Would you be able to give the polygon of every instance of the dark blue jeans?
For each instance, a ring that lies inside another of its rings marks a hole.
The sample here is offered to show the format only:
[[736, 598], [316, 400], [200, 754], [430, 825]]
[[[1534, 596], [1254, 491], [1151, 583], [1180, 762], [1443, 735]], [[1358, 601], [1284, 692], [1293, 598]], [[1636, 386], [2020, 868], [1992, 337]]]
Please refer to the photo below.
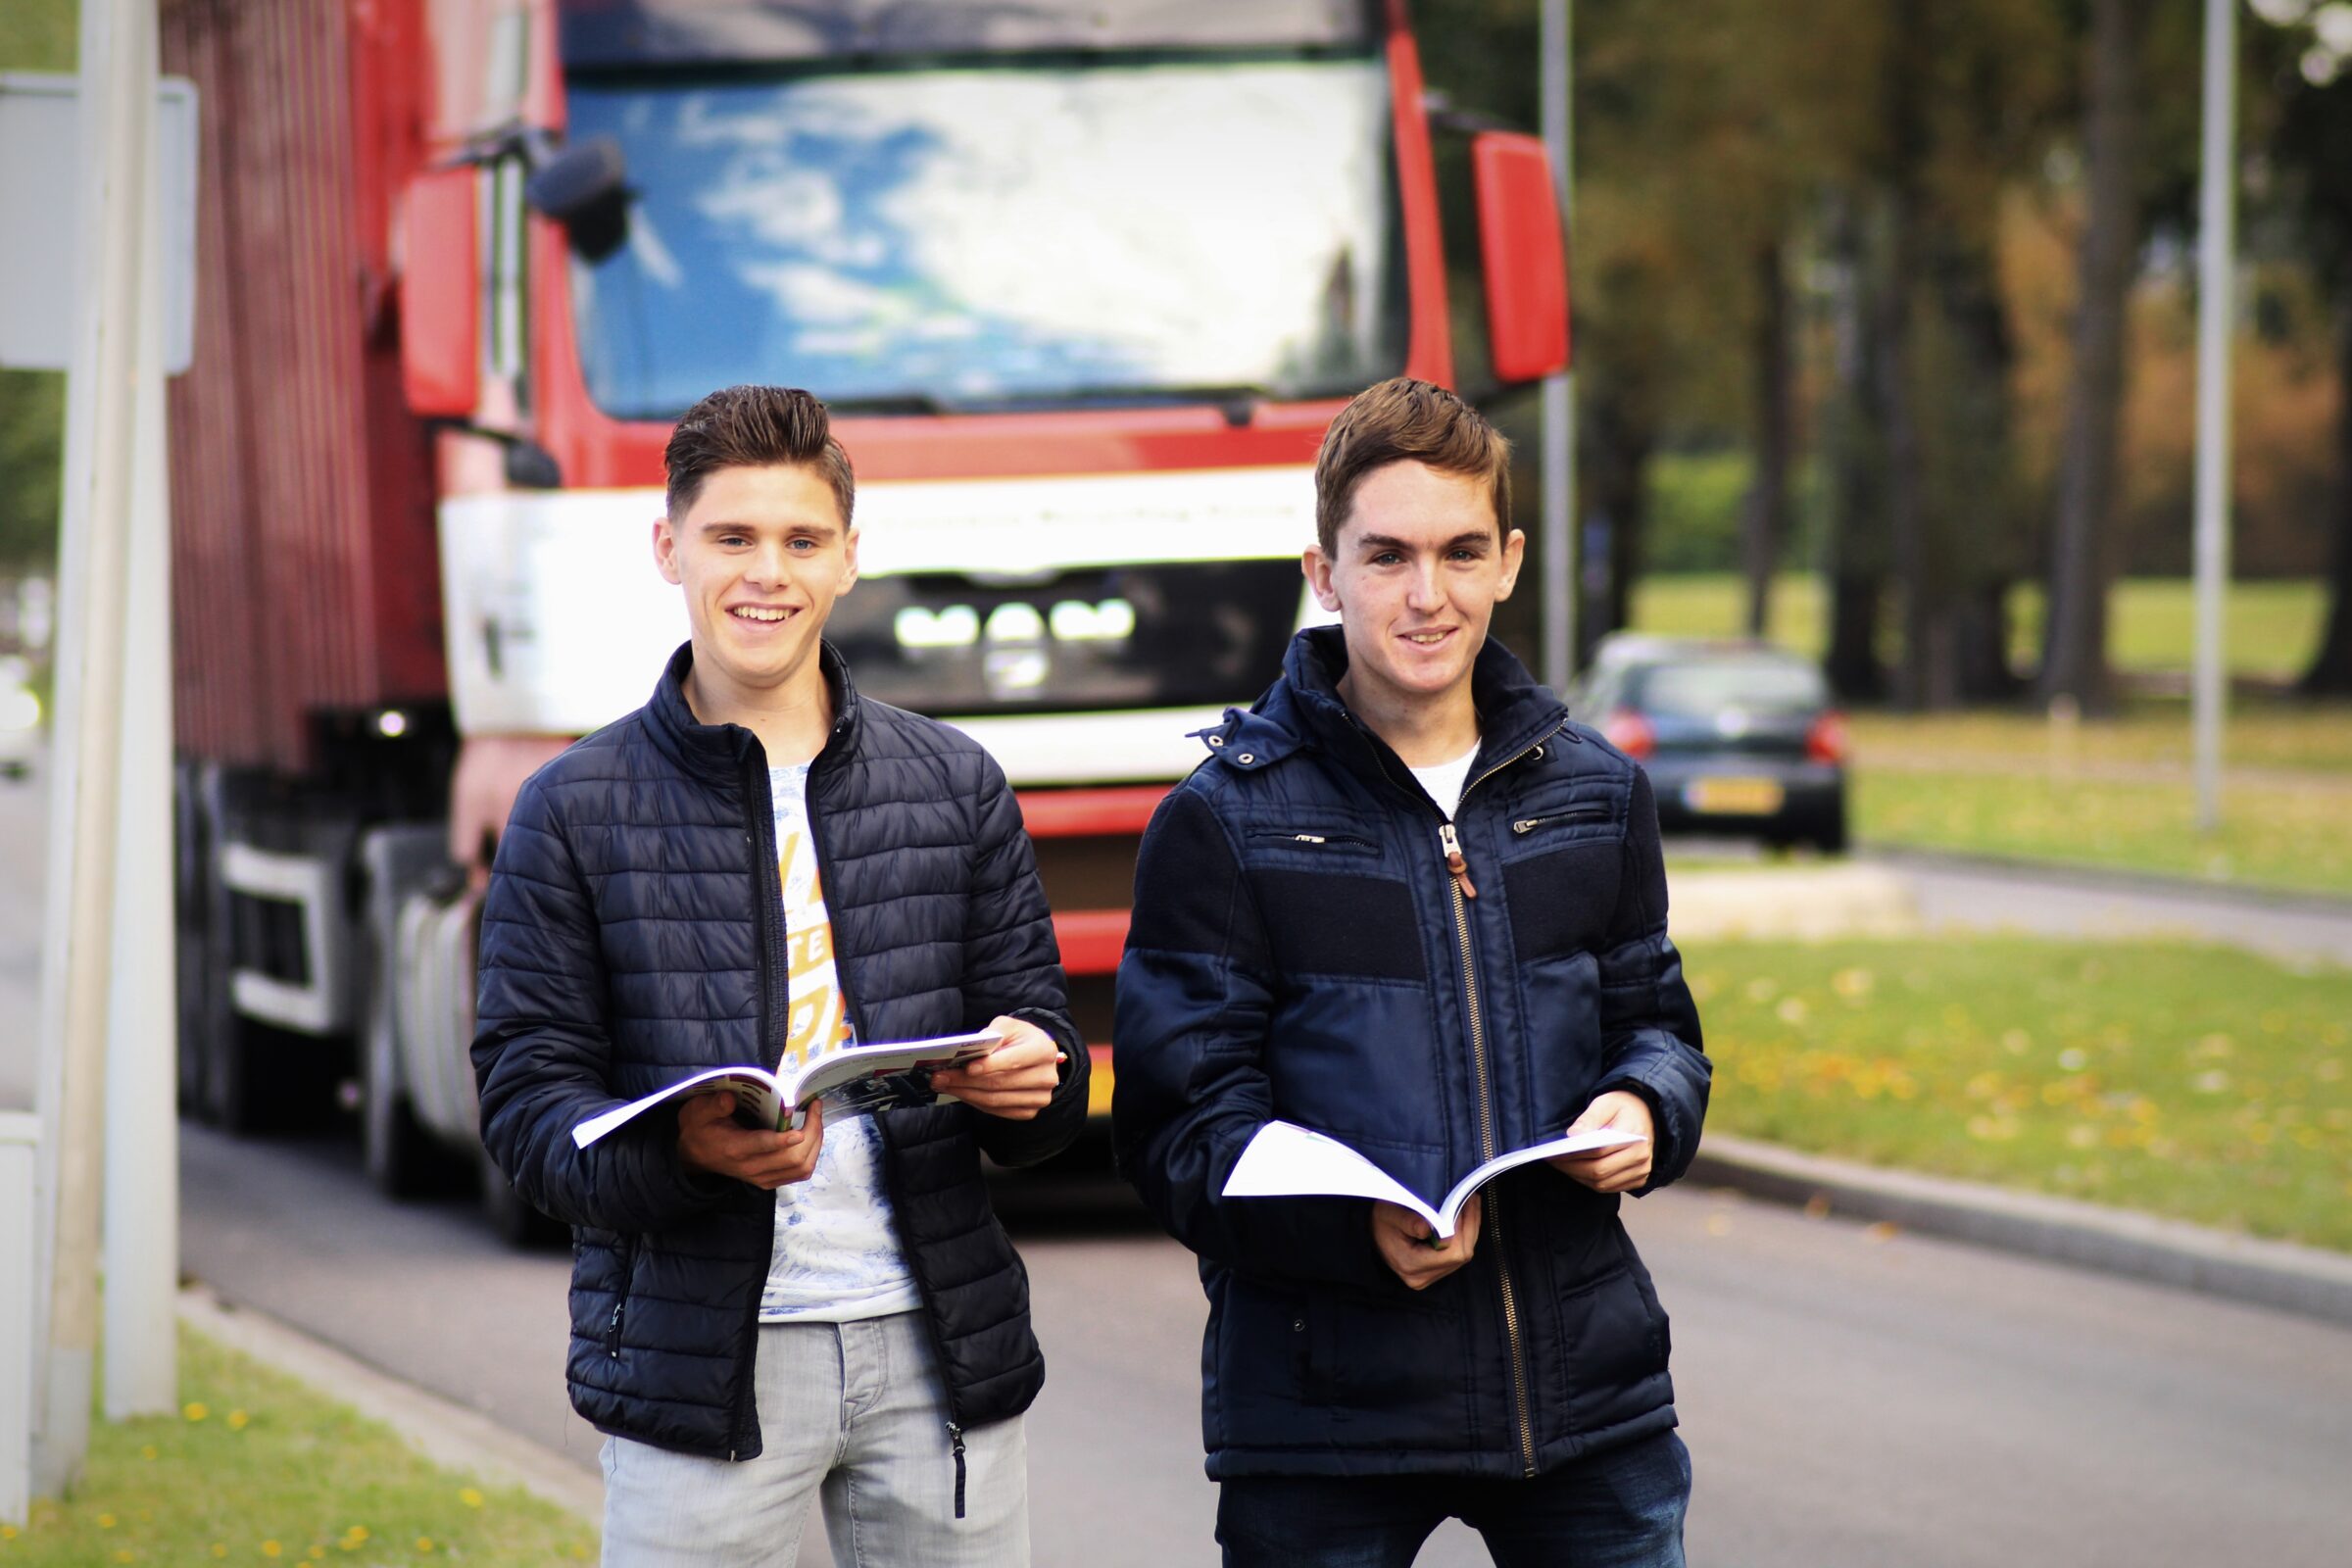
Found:
[[1217, 1532], [1226, 1568], [1408, 1568], [1425, 1540], [1446, 1517], [1458, 1517], [1481, 1534], [1497, 1568], [1684, 1568], [1683, 1526], [1692, 1477], [1688, 1450], [1672, 1432], [1601, 1452], [1531, 1479], [1499, 1480], [1452, 1476], [1262, 1477], [1228, 1479], [1221, 1484]]

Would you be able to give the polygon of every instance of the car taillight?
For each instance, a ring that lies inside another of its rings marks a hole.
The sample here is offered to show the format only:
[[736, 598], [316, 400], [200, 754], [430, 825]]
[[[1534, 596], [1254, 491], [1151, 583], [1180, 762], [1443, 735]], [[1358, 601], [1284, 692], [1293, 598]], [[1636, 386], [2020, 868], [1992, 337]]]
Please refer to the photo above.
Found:
[[1644, 760], [1653, 755], [1657, 746], [1654, 729], [1645, 717], [1634, 710], [1619, 709], [1610, 713], [1601, 725], [1603, 737], [1632, 759]]
[[1826, 763], [1842, 763], [1846, 759], [1849, 747], [1849, 739], [1846, 721], [1842, 713], [1828, 711], [1819, 715], [1809, 727], [1806, 738], [1806, 754], [1809, 760]]

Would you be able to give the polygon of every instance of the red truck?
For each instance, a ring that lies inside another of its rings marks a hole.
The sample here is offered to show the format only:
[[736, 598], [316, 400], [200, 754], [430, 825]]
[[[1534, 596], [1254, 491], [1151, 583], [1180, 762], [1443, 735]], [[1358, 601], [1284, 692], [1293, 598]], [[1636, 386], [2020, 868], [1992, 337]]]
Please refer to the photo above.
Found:
[[[1260, 689], [1313, 608], [1297, 564], [1312, 533], [1311, 459], [1344, 398], [1399, 371], [1451, 383], [1458, 345], [1504, 383], [1547, 374], [1566, 358], [1566, 283], [1552, 175], [1539, 142], [1504, 130], [1468, 131], [1461, 206], [1480, 260], [1448, 280], [1436, 131], [1402, 0], [164, 0], [166, 67], [201, 87], [199, 349], [172, 393], [183, 1099], [217, 1123], [246, 1131], [358, 1106], [370, 1174], [394, 1194], [432, 1183], [453, 1154], [478, 1165], [468, 1060], [475, 901], [515, 787], [547, 756], [643, 701], [685, 617], [648, 559], [668, 421], [704, 391], [738, 380], [799, 383], [826, 398], [858, 470], [862, 582], [830, 624], [864, 692], [955, 722], [992, 749], [1018, 790], [1105, 1092], [1110, 983], [1124, 932], [1136, 836], [1163, 792], [1199, 756], [1187, 734]], [[505, 1229], [531, 1220], [495, 1177], [485, 1200]]]

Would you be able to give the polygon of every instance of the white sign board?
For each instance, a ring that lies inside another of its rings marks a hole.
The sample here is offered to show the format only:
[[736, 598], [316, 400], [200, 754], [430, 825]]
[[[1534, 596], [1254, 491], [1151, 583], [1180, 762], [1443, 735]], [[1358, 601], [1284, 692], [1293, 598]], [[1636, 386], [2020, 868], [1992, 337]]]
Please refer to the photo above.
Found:
[[[75, 181], [84, 165], [79, 150], [78, 77], [67, 74], [0, 74], [0, 368], [67, 370], [73, 355], [76, 325], [75, 291], [87, 274], [78, 256], [80, 203]], [[184, 371], [193, 359], [198, 125], [196, 86], [182, 77], [159, 82], [156, 121], [160, 161], [165, 368], [168, 374]]]

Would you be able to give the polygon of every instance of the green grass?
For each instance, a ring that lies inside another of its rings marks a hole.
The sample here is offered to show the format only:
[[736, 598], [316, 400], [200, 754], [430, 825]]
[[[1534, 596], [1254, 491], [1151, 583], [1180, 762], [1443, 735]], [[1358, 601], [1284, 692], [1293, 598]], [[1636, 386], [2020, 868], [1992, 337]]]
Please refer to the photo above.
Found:
[[2294, 970], [2234, 951], [2177, 944], [2069, 944], [2008, 938], [1833, 943], [1694, 942], [1685, 956], [1717, 1069], [1709, 1129], [1878, 1164], [2071, 1197], [2265, 1236], [2352, 1251], [2352, 969]]
[[1850, 786], [1853, 824], [1861, 842], [2010, 857], [2352, 897], [2352, 787], [2233, 784], [2226, 791], [2221, 825], [2209, 835], [2196, 829], [2194, 788], [2185, 782], [2137, 782], [1968, 774], [1915, 774], [1856, 768]]
[[0, 1568], [99, 1568], [113, 1564], [289, 1564], [411, 1565], [446, 1561], [529, 1568], [597, 1556], [595, 1531], [563, 1511], [520, 1491], [490, 1489], [423, 1460], [395, 1434], [295, 1382], [183, 1328], [180, 1337], [181, 1415], [94, 1425], [85, 1476], [67, 1498], [36, 1500], [24, 1528], [0, 1527]]
[[[2225, 613], [2230, 671], [2236, 676], [2286, 681], [2300, 673], [2318, 644], [2326, 611], [2326, 588], [2317, 580], [2236, 582], [2230, 587]], [[2193, 585], [2185, 579], [2128, 579], [2117, 585], [2111, 602], [2109, 654], [2117, 669], [2139, 673], [2182, 672], [2192, 665]], [[1726, 573], [1647, 576], [1635, 587], [1633, 616], [1637, 629], [1672, 634], [1727, 636], [1740, 632], [1744, 591], [1740, 577]], [[1826, 645], [1823, 597], [1818, 575], [1788, 572], [1776, 580], [1769, 628], [1772, 639], [1818, 657]], [[2037, 585], [2020, 585], [2010, 596], [2012, 659], [2028, 667], [2037, 656], [2042, 606]]]
[[1910, 715], [1864, 712], [1853, 717], [1852, 811], [1856, 834], [1863, 842], [1982, 853], [2352, 897], [2352, 707], [2265, 698], [2238, 703], [2228, 724], [2220, 826], [2210, 835], [2197, 829], [2187, 705], [2178, 700], [2135, 700], [2115, 718], [2062, 726], [2034, 714], [2000, 711]]

